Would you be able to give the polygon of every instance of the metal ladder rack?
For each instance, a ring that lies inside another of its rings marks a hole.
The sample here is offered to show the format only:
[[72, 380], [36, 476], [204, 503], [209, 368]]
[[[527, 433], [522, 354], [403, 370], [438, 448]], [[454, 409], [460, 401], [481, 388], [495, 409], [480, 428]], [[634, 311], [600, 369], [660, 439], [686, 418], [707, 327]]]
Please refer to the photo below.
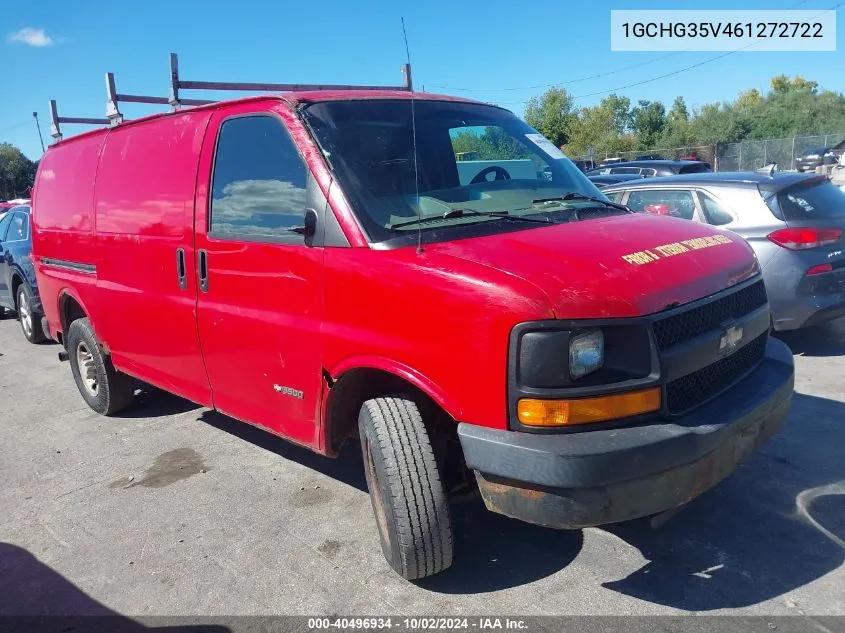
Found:
[[50, 99], [51, 135], [56, 141], [62, 140], [61, 123], [71, 123], [115, 126], [123, 122], [124, 117], [119, 108], [119, 103], [137, 103], [169, 105], [174, 112], [184, 106], [199, 106], [217, 102], [212, 100], [181, 98], [180, 90], [234, 91], [251, 92], [287, 92], [311, 90], [388, 90], [413, 91], [410, 63], [402, 66], [404, 81], [402, 85], [394, 86], [313, 84], [289, 84], [195, 81], [184, 80], [179, 77], [177, 53], [170, 53], [170, 95], [165, 97], [125, 94], [117, 92], [114, 74], [110, 72], [105, 74], [107, 102], [106, 107], [106, 118], [68, 117], [58, 117], [56, 101]]

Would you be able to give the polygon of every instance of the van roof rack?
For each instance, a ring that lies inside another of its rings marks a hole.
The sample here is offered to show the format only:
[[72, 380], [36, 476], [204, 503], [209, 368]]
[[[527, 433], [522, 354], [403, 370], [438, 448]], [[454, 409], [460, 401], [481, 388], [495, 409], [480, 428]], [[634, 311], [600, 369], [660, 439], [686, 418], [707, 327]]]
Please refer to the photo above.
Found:
[[56, 101], [50, 100], [51, 128], [51, 135], [57, 142], [62, 139], [60, 123], [71, 123], [115, 126], [125, 120], [119, 108], [119, 103], [137, 103], [169, 105], [174, 112], [183, 106], [196, 106], [216, 103], [212, 100], [182, 98], [180, 90], [233, 91], [258, 92], [286, 92], [310, 90], [390, 90], [413, 91], [410, 63], [402, 66], [404, 81], [402, 85], [392, 86], [360, 85], [302, 84], [289, 84], [234, 82], [190, 81], [179, 78], [177, 53], [170, 53], [170, 89], [168, 97], [138, 95], [117, 93], [114, 74], [110, 72], [105, 74], [107, 101], [105, 118], [70, 117], [58, 117]]
[[62, 123], [94, 124], [95, 125], [105, 125], [109, 124], [109, 118], [73, 117], [60, 117], [57, 112], [57, 104], [56, 100], [50, 100], [49, 104], [51, 123], [51, 136], [57, 141], [63, 140], [60, 125]]

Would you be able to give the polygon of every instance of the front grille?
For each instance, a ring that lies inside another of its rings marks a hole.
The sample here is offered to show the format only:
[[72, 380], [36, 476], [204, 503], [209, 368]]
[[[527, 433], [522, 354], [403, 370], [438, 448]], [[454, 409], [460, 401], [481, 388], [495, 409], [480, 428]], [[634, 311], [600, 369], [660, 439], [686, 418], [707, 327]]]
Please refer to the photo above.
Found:
[[720, 328], [721, 324], [727, 321], [741, 317], [765, 305], [767, 298], [763, 281], [762, 280], [729, 295], [692, 309], [654, 322], [653, 329], [659, 349], [665, 349], [711, 330]]
[[730, 356], [720, 360], [700, 370], [669, 382], [666, 394], [668, 412], [674, 415], [683, 413], [703, 403], [711, 397], [726, 389], [756, 366], [763, 358], [769, 332], [765, 332]]

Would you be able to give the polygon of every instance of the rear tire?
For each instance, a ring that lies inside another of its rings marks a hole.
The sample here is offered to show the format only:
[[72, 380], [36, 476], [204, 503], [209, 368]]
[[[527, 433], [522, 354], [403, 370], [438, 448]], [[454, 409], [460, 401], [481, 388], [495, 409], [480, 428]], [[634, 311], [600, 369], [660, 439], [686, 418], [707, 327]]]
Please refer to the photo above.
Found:
[[116, 370], [109, 357], [104, 354], [88, 318], [74, 320], [67, 331], [66, 344], [72, 372], [78, 388], [85, 401], [94, 411], [107, 416], [112, 415], [126, 408], [132, 401], [136, 386], [135, 379]]
[[365, 402], [359, 414], [359, 426], [366, 477], [384, 555], [391, 567], [405, 579], [414, 580], [437, 574], [451, 566], [453, 553], [452, 527], [448, 503], [428, 434], [418, 407], [412, 400], [402, 396], [374, 398]]
[[33, 296], [27, 284], [24, 282], [18, 287], [16, 301], [16, 308], [24, 337], [32, 344], [40, 344], [46, 341], [41, 325], [41, 314], [33, 308]]

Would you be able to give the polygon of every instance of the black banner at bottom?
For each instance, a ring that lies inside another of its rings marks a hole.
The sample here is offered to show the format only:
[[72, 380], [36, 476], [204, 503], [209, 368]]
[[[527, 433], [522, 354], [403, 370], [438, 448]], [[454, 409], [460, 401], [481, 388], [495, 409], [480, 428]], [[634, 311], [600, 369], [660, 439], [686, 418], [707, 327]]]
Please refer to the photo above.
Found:
[[0, 633], [294, 633], [388, 631], [400, 633], [426, 633], [436, 631], [470, 631], [480, 633], [495, 633], [501, 631], [532, 633], [572, 632], [579, 633], [845, 633], [845, 616], [537, 616], [236, 616], [196, 616], [188, 617], [144, 616], [133, 618], [118, 616], [0, 616]]

